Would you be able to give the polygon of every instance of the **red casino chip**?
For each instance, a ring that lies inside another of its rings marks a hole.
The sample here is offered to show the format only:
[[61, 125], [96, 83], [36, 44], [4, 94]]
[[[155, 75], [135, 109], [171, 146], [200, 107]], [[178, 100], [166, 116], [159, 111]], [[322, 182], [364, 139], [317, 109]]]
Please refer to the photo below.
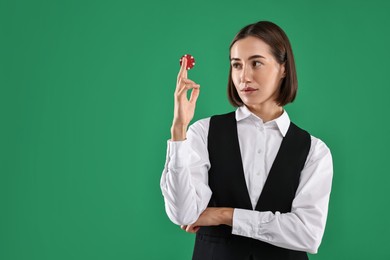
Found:
[[181, 66], [183, 58], [186, 58], [187, 60], [187, 67], [186, 69], [188, 70], [193, 68], [195, 64], [195, 60], [193, 56], [189, 54], [187, 54], [183, 55], [180, 59], [180, 66]]

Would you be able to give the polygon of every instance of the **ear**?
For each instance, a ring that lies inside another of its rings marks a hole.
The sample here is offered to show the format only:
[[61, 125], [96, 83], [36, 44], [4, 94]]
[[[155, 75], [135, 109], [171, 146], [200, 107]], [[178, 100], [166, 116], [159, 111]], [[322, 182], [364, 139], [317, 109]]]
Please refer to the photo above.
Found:
[[285, 63], [282, 63], [280, 69], [282, 70], [280, 72], [281, 78], [285, 78], [286, 76]]

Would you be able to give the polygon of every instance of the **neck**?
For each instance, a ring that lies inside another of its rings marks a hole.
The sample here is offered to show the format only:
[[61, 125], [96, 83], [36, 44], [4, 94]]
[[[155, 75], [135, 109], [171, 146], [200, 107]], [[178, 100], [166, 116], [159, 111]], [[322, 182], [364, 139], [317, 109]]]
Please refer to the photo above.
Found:
[[249, 110], [253, 113], [259, 117], [264, 121], [262, 122], [267, 122], [275, 119], [282, 115], [283, 111], [283, 107], [276, 105], [278, 104], [263, 105], [265, 104], [261, 105], [246, 105]]

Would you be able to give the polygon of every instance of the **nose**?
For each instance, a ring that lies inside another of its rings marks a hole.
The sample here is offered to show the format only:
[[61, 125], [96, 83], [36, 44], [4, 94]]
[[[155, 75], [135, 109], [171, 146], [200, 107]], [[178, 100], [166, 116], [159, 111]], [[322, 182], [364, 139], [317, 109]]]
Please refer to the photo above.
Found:
[[242, 70], [241, 71], [240, 78], [240, 82], [242, 83], [246, 83], [251, 81], [251, 74], [250, 67], [248, 66], [243, 66]]

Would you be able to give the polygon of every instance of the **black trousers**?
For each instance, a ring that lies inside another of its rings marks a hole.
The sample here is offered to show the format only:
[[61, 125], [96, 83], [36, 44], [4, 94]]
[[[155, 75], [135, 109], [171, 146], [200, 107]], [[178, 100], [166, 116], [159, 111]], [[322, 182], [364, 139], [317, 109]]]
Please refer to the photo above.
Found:
[[203, 234], [197, 234], [195, 241], [194, 251], [192, 259], [195, 260], [308, 260], [308, 255], [304, 252], [294, 251], [274, 246], [270, 244], [250, 238], [233, 235], [226, 237], [222, 237]]

